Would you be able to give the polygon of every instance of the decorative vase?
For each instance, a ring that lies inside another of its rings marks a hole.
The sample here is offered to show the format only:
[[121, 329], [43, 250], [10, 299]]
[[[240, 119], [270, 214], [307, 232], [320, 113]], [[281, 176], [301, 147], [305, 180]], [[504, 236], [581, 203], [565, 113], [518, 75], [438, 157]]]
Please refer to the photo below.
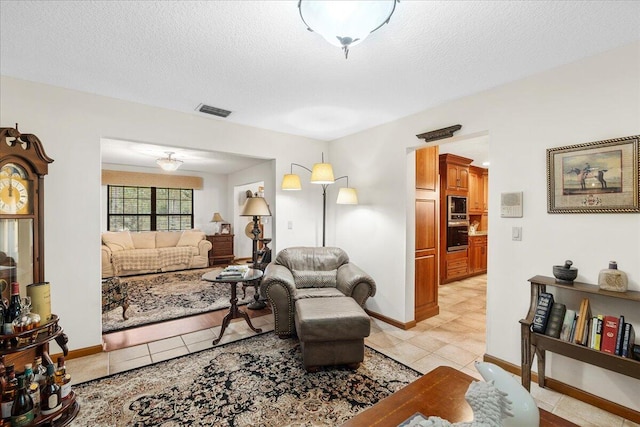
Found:
[[617, 261], [609, 261], [609, 268], [601, 270], [599, 274], [598, 281], [599, 288], [603, 290], [618, 292], [626, 292], [628, 288], [628, 279], [626, 273], [617, 269]]

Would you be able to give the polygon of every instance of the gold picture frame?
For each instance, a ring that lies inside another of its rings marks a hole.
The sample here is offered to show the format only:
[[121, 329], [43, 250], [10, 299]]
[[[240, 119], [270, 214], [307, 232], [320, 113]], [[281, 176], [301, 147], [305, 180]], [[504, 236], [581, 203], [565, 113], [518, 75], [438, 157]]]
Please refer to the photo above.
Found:
[[548, 213], [640, 213], [640, 198], [639, 185], [640, 161], [638, 156], [640, 144], [640, 135], [632, 136], [547, 149], [547, 179]]

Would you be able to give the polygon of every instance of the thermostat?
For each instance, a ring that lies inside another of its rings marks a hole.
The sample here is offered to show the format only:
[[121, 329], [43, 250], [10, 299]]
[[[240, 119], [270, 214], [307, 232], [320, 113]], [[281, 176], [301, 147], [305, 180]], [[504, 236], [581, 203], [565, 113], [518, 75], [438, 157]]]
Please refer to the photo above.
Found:
[[510, 193], [501, 193], [501, 217], [506, 218], [519, 218], [523, 217], [523, 192], [512, 192]]

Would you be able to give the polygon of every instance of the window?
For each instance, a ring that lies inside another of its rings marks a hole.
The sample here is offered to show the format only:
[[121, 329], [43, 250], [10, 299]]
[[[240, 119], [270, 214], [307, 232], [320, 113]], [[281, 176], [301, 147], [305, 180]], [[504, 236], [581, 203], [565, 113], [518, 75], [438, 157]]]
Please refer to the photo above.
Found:
[[108, 185], [108, 230], [113, 231], [125, 230], [134, 231], [150, 231], [155, 230], [168, 231], [189, 229], [193, 228], [193, 189], [182, 189], [147, 187], [119, 186]]

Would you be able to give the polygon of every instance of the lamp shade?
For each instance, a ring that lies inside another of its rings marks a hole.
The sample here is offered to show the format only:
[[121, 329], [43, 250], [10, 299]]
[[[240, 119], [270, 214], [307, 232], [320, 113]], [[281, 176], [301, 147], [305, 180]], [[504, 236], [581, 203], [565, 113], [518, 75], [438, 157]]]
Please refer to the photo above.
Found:
[[357, 191], [353, 188], [344, 187], [339, 189], [339, 192], [336, 203], [339, 204], [356, 205], [358, 204]]
[[298, 175], [294, 174], [285, 174], [282, 181], [281, 188], [283, 190], [301, 190], [302, 186], [301, 185], [300, 177]]
[[250, 197], [252, 198], [247, 198], [240, 214], [240, 216], [271, 216], [271, 213], [269, 207], [264, 198], [258, 197]]
[[209, 222], [224, 222], [224, 219], [221, 217], [220, 213], [216, 212], [215, 212], [211, 221]]
[[311, 177], [311, 183], [316, 184], [332, 184], [335, 182], [333, 170], [331, 164], [327, 163], [316, 163], [313, 167]]

